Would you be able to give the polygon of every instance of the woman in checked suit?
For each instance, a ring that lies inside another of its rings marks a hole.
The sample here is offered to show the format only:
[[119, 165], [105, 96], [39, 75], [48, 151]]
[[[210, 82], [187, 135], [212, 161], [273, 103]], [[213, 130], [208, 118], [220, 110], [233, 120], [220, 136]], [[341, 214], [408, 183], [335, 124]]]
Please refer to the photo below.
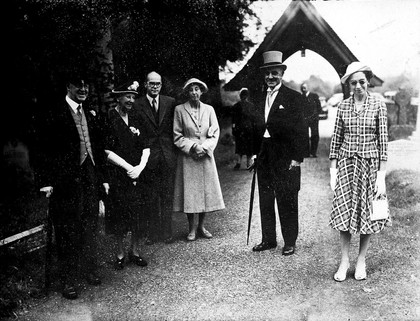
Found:
[[366, 257], [371, 235], [380, 232], [386, 226], [391, 226], [390, 218], [372, 221], [370, 217], [372, 210], [372, 200], [376, 197], [386, 193], [385, 180], [388, 138], [387, 129], [387, 110], [384, 102], [370, 95], [367, 89], [369, 80], [374, 76], [369, 67], [359, 62], [353, 62], [347, 67], [346, 74], [342, 77], [341, 82], [349, 84], [352, 95], [342, 102], [339, 106], [330, 148], [330, 155], [331, 165], [330, 169], [331, 177], [330, 183], [334, 194], [329, 225], [340, 232], [341, 252], [341, 263], [333, 278], [339, 282], [346, 280], [349, 265], [349, 254], [350, 242], [352, 234], [360, 234], [360, 247], [355, 269], [355, 280], [366, 280]]

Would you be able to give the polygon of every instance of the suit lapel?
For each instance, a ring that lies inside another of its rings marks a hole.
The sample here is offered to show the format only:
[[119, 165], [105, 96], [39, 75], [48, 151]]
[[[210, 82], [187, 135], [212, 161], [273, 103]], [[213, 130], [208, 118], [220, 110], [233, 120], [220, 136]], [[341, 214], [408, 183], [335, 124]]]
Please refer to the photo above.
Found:
[[142, 104], [141, 104], [143, 108], [142, 109], [143, 111], [147, 116], [150, 120], [152, 124], [154, 124], [157, 128], [157, 124], [151, 108], [153, 108], [152, 107], [149, 102], [149, 101], [146, 96], [143, 96], [142, 99]]
[[185, 102], [187, 103], [184, 103], [184, 108], [187, 112], [194, 123], [198, 128], [198, 124], [196, 120], [193, 116], [192, 114], [192, 110], [190, 105], [189, 102]]
[[159, 126], [162, 122], [164, 117], [167, 110], [167, 106], [166, 105], [163, 101], [163, 100], [160, 95], [159, 98]]

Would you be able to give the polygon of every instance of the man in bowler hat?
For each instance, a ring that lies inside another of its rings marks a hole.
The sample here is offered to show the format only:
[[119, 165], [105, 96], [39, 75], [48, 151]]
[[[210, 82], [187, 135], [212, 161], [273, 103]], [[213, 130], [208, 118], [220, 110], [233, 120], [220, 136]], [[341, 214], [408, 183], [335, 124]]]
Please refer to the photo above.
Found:
[[68, 299], [76, 299], [78, 295], [78, 277], [83, 276], [90, 285], [98, 285], [102, 282], [97, 273], [98, 268], [97, 257], [97, 241], [100, 188], [108, 187], [103, 175], [106, 159], [102, 142], [103, 134], [103, 125], [96, 111], [88, 107], [86, 102], [89, 92], [89, 86], [86, 78], [77, 73], [73, 76], [67, 76], [67, 95], [52, 105], [44, 119], [45, 123], [40, 127], [42, 162], [39, 169], [40, 191], [45, 192], [49, 200], [49, 213], [53, 223], [58, 255], [59, 273], [62, 286], [62, 295]]
[[253, 251], [262, 251], [277, 247], [275, 205], [276, 201], [284, 243], [282, 254], [287, 256], [294, 254], [298, 230], [298, 194], [300, 187], [301, 170], [300, 165], [303, 160], [306, 150], [306, 128], [300, 94], [282, 84], [282, 78], [287, 66], [282, 63], [282, 53], [278, 51], [270, 51], [263, 53], [264, 63], [260, 68], [264, 75], [266, 89], [256, 107], [254, 130], [254, 155], [251, 162], [251, 167], [257, 170], [262, 234], [262, 241], [253, 247]]

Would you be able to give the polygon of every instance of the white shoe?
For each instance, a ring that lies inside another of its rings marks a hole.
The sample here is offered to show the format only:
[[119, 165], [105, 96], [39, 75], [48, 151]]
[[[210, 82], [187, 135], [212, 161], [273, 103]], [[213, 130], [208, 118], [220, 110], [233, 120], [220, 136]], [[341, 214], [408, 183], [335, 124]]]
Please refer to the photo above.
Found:
[[367, 278], [366, 266], [365, 264], [361, 266], [363, 267], [358, 268], [358, 266], [356, 266], [355, 273], [354, 278], [359, 281], [362, 280], [366, 280]]

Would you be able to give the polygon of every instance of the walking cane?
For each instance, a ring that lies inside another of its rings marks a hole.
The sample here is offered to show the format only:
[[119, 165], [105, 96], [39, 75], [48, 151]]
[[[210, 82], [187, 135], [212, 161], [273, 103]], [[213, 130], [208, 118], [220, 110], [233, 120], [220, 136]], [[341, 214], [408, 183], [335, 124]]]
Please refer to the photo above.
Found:
[[252, 215], [253, 209], [254, 194], [255, 190], [256, 171], [256, 165], [254, 162], [254, 165], [249, 169], [253, 170], [253, 174], [252, 178], [251, 189], [250, 201], [249, 210], [248, 227], [247, 240], [247, 244], [248, 246], [250, 233]]
[[44, 283], [46, 295], [47, 293], [48, 295], [51, 283], [51, 268], [52, 262], [51, 264], [52, 256], [52, 230], [53, 228], [52, 223], [52, 219], [49, 213], [49, 204], [50, 202], [49, 197], [51, 195], [46, 196], [47, 201], [46, 222], [46, 240], [45, 261], [45, 285]]

